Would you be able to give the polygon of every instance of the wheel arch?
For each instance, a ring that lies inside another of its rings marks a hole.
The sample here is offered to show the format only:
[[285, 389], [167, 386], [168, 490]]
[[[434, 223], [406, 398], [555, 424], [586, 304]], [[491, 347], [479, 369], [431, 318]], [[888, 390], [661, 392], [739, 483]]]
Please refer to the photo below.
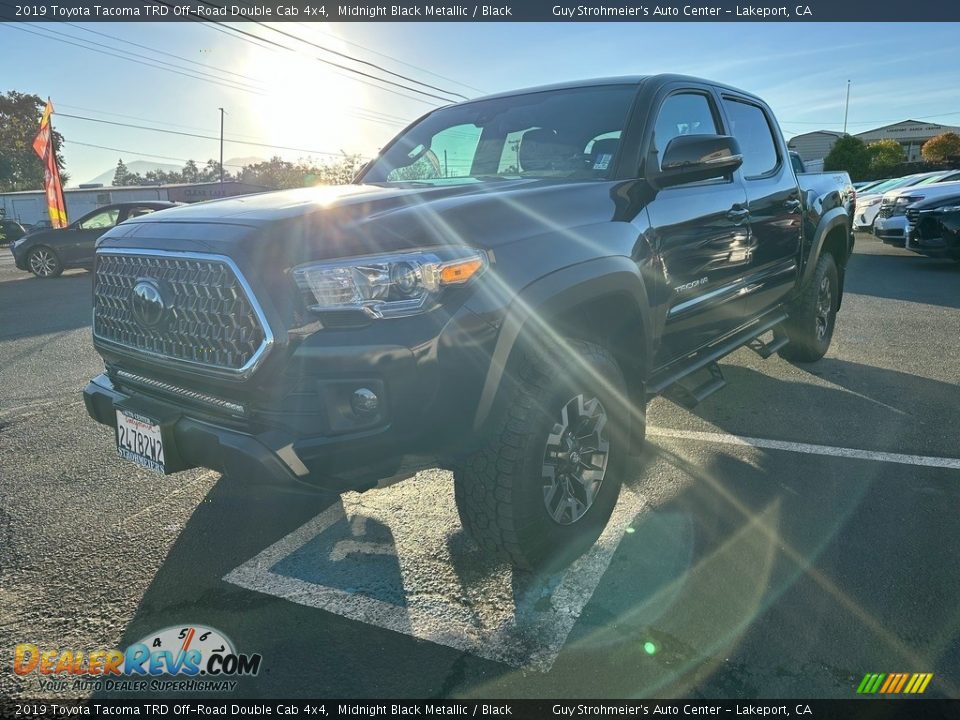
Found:
[[811, 280], [815, 271], [818, 260], [824, 252], [830, 252], [836, 261], [839, 278], [839, 283], [837, 303], [838, 309], [842, 300], [845, 270], [852, 252], [852, 243], [849, 231], [849, 218], [843, 207], [837, 207], [827, 212], [823, 217], [818, 225], [804, 268], [799, 287], [805, 287]]
[[474, 431], [481, 431], [511, 393], [505, 380], [511, 361], [526, 344], [556, 343], [558, 338], [573, 338], [603, 344], [616, 359], [627, 381], [632, 401], [645, 402], [644, 379], [652, 361], [651, 317], [644, 282], [635, 262], [624, 255], [597, 259], [571, 266], [547, 275], [524, 288], [511, 304], [502, 322], [473, 423]]

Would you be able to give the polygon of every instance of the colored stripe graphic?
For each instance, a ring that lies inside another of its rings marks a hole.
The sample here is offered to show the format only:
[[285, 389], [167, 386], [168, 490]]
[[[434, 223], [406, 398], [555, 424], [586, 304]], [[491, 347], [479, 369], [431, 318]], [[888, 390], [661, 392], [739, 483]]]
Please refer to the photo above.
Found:
[[933, 677], [933, 673], [866, 673], [857, 688], [857, 694], [923, 694]]

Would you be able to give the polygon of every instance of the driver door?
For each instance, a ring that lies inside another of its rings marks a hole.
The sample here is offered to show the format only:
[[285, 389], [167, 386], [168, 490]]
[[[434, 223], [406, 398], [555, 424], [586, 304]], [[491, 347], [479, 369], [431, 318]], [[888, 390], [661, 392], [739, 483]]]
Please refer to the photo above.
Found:
[[83, 265], [92, 264], [94, 259], [96, 240], [102, 235], [117, 224], [120, 211], [116, 206], [108, 206], [92, 213], [82, 218], [67, 231], [71, 233], [68, 244], [70, 249], [69, 255], [63, 259], [67, 262]]

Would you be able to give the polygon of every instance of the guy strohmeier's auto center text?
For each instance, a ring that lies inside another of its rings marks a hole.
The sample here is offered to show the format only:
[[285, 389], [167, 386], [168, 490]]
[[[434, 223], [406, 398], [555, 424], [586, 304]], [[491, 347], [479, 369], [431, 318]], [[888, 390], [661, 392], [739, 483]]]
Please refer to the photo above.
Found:
[[[308, 2], [302, 1], [288, 4], [243, 5], [163, 2], [156, 4], [92, 4], [87, 2], [52, 4], [19, 4], [11, 7], [14, 17], [29, 20], [84, 18], [93, 19], [153, 19], [164, 20], [197, 17], [225, 20], [253, 19], [280, 20], [303, 19], [344, 20], [413, 19], [473, 19], [494, 20], [515, 18], [514, 6], [507, 4], [438, 5], [428, 4], [391, 4]], [[541, 19], [595, 20], [600, 19], [655, 20], [671, 18], [716, 19], [812, 19], [815, 11], [808, 5], [777, 6], [757, 5], [737, 5], [731, 8], [712, 5], [658, 5], [549, 5], [549, 16]]]

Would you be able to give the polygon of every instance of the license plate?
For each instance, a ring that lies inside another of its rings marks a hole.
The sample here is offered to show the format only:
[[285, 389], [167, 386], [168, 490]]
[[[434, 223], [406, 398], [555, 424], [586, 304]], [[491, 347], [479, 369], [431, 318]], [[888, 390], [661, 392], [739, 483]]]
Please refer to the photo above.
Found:
[[117, 427], [117, 441], [118, 455], [122, 458], [133, 462], [147, 469], [165, 475], [165, 464], [163, 443], [160, 425], [148, 417], [127, 410], [116, 409]]

